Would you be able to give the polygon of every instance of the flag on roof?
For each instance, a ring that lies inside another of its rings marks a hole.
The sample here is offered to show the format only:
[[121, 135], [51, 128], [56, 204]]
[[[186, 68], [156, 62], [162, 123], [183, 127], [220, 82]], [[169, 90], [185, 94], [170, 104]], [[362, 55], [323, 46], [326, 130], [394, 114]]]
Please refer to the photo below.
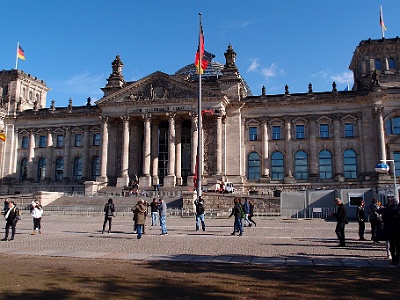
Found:
[[200, 30], [199, 43], [198, 49], [196, 53], [195, 60], [195, 64], [197, 68], [197, 74], [203, 74], [208, 65], [215, 56], [216, 55], [211, 54], [211, 53], [204, 50], [204, 36], [202, 26], [200, 26]]
[[18, 46], [17, 55], [18, 58], [24, 60], [25, 60], [24, 50], [23, 50], [21, 46]]

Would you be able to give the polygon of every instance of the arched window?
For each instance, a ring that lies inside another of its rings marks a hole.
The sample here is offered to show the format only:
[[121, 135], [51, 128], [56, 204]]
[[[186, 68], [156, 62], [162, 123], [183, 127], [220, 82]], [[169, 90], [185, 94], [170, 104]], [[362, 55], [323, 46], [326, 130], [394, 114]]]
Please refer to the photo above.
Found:
[[331, 153], [327, 150], [322, 150], [319, 154], [319, 175], [320, 179], [331, 179], [332, 177], [332, 158]]
[[307, 154], [303, 151], [298, 151], [295, 155], [295, 168], [294, 172], [295, 178], [299, 180], [304, 179], [308, 179], [308, 158]]
[[39, 161], [38, 163], [37, 174], [37, 181], [41, 181], [45, 179], [46, 175], [46, 159], [42, 157]]
[[80, 157], [76, 157], [73, 162], [73, 180], [80, 180], [82, 177], [82, 158]]
[[55, 163], [55, 180], [58, 181], [62, 180], [63, 178], [64, 161], [63, 157], [58, 157]]
[[394, 59], [390, 58], [388, 61], [389, 67], [389, 69], [393, 70], [391, 69], [396, 69], [396, 64]]
[[92, 160], [92, 179], [95, 180], [96, 180], [96, 177], [100, 176], [100, 160], [99, 156], [94, 156]]
[[282, 153], [277, 151], [278, 152], [274, 152], [271, 156], [271, 178], [274, 180], [282, 180], [284, 177], [284, 158]]
[[379, 59], [375, 59], [375, 70], [382, 70], [382, 64], [380, 60]]
[[346, 150], [343, 155], [344, 171], [344, 177], [347, 178], [357, 178], [357, 156], [355, 151], [353, 150]]
[[27, 170], [28, 162], [27, 158], [23, 158], [20, 163], [20, 182], [22, 182], [26, 180], [27, 178]]
[[248, 180], [252, 180], [257, 181], [260, 179], [260, 157], [258, 153], [257, 152], [253, 152], [249, 154], [248, 159]]
[[387, 120], [386, 123], [386, 134], [391, 135], [400, 135], [400, 117], [394, 117], [392, 118]]

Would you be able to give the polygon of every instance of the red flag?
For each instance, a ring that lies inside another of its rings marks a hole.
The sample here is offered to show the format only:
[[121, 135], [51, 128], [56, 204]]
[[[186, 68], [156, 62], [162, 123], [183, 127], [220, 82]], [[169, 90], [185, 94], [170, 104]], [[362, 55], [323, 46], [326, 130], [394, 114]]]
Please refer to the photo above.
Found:
[[204, 49], [204, 38], [202, 26], [201, 25], [200, 31], [199, 44], [198, 49], [196, 53], [195, 60], [195, 64], [197, 68], [197, 72], [198, 74], [202, 74], [204, 70], [203, 68], [202, 70], [201, 62], [203, 61]]

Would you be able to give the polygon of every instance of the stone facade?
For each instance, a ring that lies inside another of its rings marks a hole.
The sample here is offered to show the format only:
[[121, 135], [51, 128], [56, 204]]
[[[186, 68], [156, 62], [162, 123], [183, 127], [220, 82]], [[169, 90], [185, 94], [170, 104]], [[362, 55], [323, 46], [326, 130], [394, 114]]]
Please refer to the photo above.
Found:
[[[381, 160], [394, 160], [400, 172], [400, 145], [398, 141], [400, 133], [400, 40], [396, 39], [364, 40], [357, 46], [349, 67], [354, 73], [354, 87], [348, 91], [338, 91], [334, 82], [330, 92], [314, 92], [310, 82], [307, 93], [291, 94], [288, 85], [282, 95], [267, 95], [265, 87], [257, 97], [252, 94], [236, 66], [236, 53], [230, 44], [225, 54], [225, 66], [212, 62], [202, 80], [203, 185], [210, 187], [221, 181], [233, 181], [236, 191], [256, 190], [269, 195], [275, 191], [311, 188], [374, 188], [393, 182], [388, 176], [378, 176], [373, 167]], [[46, 191], [46, 185], [68, 186], [74, 184], [78, 186], [85, 182], [122, 187], [137, 179], [141, 188], [149, 189], [159, 184], [165, 187], [192, 186], [195, 172], [198, 129], [198, 76], [189, 65], [172, 76], [158, 71], [134, 82], [125, 82], [122, 59], [118, 55], [112, 63], [112, 71], [103, 90], [104, 96], [93, 104], [89, 98], [86, 106], [74, 106], [71, 99], [68, 107], [56, 107], [53, 100], [49, 108], [45, 108], [46, 94], [49, 89], [44, 82], [17, 70], [0, 72], [0, 126], [8, 138], [0, 144], [2, 188], [8, 187], [8, 193], [17, 185], [37, 184]]]

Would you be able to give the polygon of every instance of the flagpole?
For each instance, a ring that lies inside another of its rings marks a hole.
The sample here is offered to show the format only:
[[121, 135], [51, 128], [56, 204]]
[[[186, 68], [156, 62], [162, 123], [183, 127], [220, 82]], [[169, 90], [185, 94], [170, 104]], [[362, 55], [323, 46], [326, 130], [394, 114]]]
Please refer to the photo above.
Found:
[[199, 12], [199, 44], [198, 67], [198, 72], [199, 76], [198, 85], [199, 83], [198, 90], [198, 138], [197, 161], [198, 159], [197, 168], [198, 168], [197, 173], [197, 195], [198, 197], [202, 195], [202, 178], [203, 160], [203, 156], [202, 133], [202, 119], [201, 108], [202, 86], [201, 65], [202, 59], [201, 42], [202, 36], [201, 38], [202, 32], [202, 21], [201, 17], [203, 16]]
[[384, 24], [383, 13], [382, 6], [380, 6], [380, 17], [381, 21], [380, 19], [381, 23], [380, 21], [381, 28], [382, 38], [386, 37], [384, 35]]
[[19, 42], [17, 42], [16, 57], [16, 61], [15, 68], [17, 71], [18, 67], [18, 54], [19, 46]]

